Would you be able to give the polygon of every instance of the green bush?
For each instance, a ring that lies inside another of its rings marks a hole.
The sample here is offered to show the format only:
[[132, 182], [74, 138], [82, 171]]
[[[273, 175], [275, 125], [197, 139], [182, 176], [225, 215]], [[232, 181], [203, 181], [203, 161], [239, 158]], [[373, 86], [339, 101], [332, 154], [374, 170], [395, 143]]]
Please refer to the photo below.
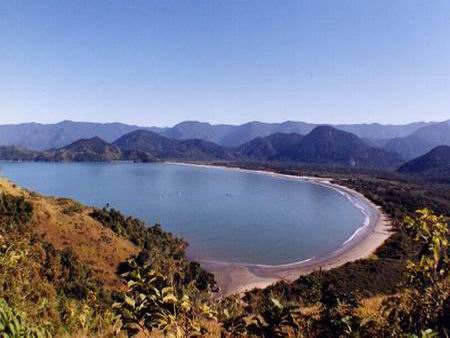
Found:
[[127, 283], [127, 290], [118, 296], [118, 302], [113, 305], [119, 315], [123, 325], [122, 329], [130, 335], [148, 331], [159, 330], [167, 336], [182, 337], [202, 336], [209, 331], [203, 324], [210, 320], [215, 319], [215, 314], [208, 304], [200, 301], [191, 296], [188, 288], [177, 290], [166, 277], [154, 270], [151, 266], [132, 257], [128, 262], [128, 271], [121, 274]]
[[182, 287], [192, 284], [199, 290], [203, 291], [211, 289], [216, 289], [216, 283], [212, 274], [202, 269], [198, 263], [191, 262], [186, 258], [185, 251], [187, 247], [187, 242], [174, 236], [170, 233], [163, 231], [160, 225], [156, 225], [148, 227], [145, 223], [138, 219], [130, 217], [126, 217], [116, 210], [104, 208], [94, 210], [90, 215], [95, 219], [118, 234], [128, 239], [143, 250], [136, 259], [143, 263], [150, 264], [161, 273], [169, 277], [176, 287]]
[[18, 197], [10, 195], [11, 194], [1, 193], [0, 196], [0, 225], [7, 226], [11, 227], [19, 225], [23, 225], [27, 223], [31, 218], [32, 214], [32, 205], [28, 202], [22, 196]]
[[51, 337], [50, 332], [44, 327], [37, 327], [31, 326], [26, 319], [25, 316], [9, 306], [4, 299], [0, 299], [0, 336], [6, 338], [17, 338], [21, 337], [32, 338], [42, 338]]

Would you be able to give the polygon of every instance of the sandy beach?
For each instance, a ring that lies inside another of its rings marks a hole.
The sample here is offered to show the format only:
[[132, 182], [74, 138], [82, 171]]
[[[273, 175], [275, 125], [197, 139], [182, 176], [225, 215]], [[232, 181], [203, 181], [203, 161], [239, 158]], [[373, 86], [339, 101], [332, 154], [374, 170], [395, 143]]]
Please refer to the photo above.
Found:
[[376, 205], [361, 194], [351, 189], [330, 182], [331, 179], [280, 174], [267, 171], [258, 171], [201, 164], [175, 163], [170, 164], [208, 167], [224, 170], [231, 170], [250, 171], [282, 178], [301, 180], [335, 189], [346, 196], [365, 216], [365, 223], [348, 239], [335, 251], [324, 255], [293, 263], [273, 266], [263, 265], [241, 264], [210, 261], [205, 260], [199, 261], [204, 268], [214, 274], [221, 289], [220, 295], [229, 295], [235, 293], [241, 293], [256, 288], [264, 288], [275, 282], [282, 280], [292, 281], [303, 275], [319, 270], [328, 270], [352, 261], [369, 257], [392, 234], [390, 220]]

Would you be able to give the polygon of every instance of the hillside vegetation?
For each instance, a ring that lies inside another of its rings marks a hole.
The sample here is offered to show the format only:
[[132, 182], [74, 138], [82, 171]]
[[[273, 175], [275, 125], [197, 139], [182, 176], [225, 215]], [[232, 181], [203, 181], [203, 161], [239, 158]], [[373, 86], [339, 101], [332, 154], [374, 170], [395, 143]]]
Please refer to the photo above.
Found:
[[[393, 220], [397, 233], [370, 258], [345, 265], [329, 271], [320, 271], [300, 278], [292, 284], [280, 282], [266, 289], [220, 299], [214, 295], [217, 288], [213, 276], [185, 257], [186, 242], [166, 232], [158, 225], [148, 227], [143, 222], [106, 207], [102, 209], [86, 207], [72, 200], [46, 197], [21, 189], [4, 180], [0, 181], [0, 311], [0, 336], [11, 337], [83, 336], [201, 337], [425, 337], [448, 336], [450, 317], [448, 243], [449, 187], [433, 188], [436, 194], [430, 195], [431, 190], [426, 186], [414, 185], [386, 179], [382, 186], [379, 178], [365, 176], [350, 180], [339, 174], [339, 183], [357, 189], [381, 205]], [[419, 205], [433, 207], [445, 216], [440, 216], [425, 208], [415, 212]]]
[[105, 209], [99, 210], [83, 206], [71, 200], [44, 197], [18, 188], [6, 181], [0, 180], [0, 306], [0, 336], [71, 336], [75, 335], [100, 336], [125, 335], [125, 321], [113, 307], [114, 301], [119, 301], [127, 289], [126, 279], [122, 275], [132, 261], [139, 265], [150, 264], [179, 292], [186, 289], [193, 294], [207, 294], [210, 287], [215, 287], [214, 279], [197, 264], [186, 260], [184, 253], [186, 243], [161, 230], [159, 226], [146, 229], [140, 221], [125, 217], [113, 210]]
[[125, 151], [138, 151], [146, 153], [159, 160], [195, 160], [199, 161], [216, 160], [230, 160], [235, 159], [235, 154], [227, 149], [214, 143], [198, 139], [182, 140], [183, 141], [170, 139], [153, 132], [144, 130], [137, 130], [121, 137], [112, 144]]
[[116, 161], [122, 159], [122, 154], [120, 149], [110, 144], [98, 137], [96, 137], [89, 139], [81, 139], [65, 147], [58, 149], [53, 149], [46, 151], [38, 156], [36, 159], [41, 160], [59, 162], [70, 162], [97, 161]]
[[362, 140], [354, 134], [342, 131], [329, 126], [318, 126], [301, 140], [297, 147], [292, 147], [272, 158], [279, 161], [286, 161], [304, 163], [311, 163], [323, 165], [350, 167], [389, 168], [402, 162], [401, 156], [396, 153], [369, 146]]
[[1, 160], [10, 161], [31, 161], [35, 160], [39, 153], [34, 151], [30, 151], [24, 148], [17, 146], [0, 146], [0, 158]]

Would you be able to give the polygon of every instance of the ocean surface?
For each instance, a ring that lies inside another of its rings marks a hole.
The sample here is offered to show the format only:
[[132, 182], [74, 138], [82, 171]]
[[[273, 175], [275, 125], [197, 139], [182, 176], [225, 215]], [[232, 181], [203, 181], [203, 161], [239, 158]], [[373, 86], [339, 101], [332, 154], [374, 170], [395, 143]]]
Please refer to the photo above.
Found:
[[316, 184], [299, 180], [246, 171], [171, 164], [93, 163], [0, 163], [0, 176], [5, 176], [20, 185], [46, 195], [75, 198], [85, 204], [102, 207], [108, 204], [126, 214], [141, 218], [149, 224], [160, 223], [164, 229], [184, 238], [189, 242], [188, 256], [195, 259], [254, 264], [273, 265], [292, 263], [329, 253], [340, 247], [364, 222], [364, 215], [346, 196], [335, 190]]

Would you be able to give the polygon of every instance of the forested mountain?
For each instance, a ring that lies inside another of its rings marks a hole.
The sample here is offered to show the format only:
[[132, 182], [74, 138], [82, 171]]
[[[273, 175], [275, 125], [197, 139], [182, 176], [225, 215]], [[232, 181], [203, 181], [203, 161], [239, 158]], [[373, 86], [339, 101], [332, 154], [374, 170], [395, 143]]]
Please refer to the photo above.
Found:
[[98, 137], [87, 139], [81, 139], [65, 147], [57, 149], [53, 149], [46, 151], [35, 159], [40, 160], [62, 162], [68, 162], [73, 161], [77, 162], [88, 161], [114, 161], [122, 159], [122, 153], [120, 149], [110, 144]]
[[[436, 144], [450, 144], [450, 123], [444, 122], [421, 128], [409, 136], [392, 140], [385, 145], [384, 149], [377, 147], [376, 143], [330, 126], [318, 126], [304, 136], [297, 133], [277, 133], [262, 137], [257, 137], [237, 147], [225, 147], [216, 143], [199, 139], [178, 140], [166, 137], [149, 130], [138, 129], [121, 136], [112, 143], [99, 137], [83, 138], [68, 145], [41, 152], [26, 149], [20, 146], [0, 146], [0, 159], [5, 160], [75, 161], [106, 161], [127, 160], [144, 162], [165, 160], [206, 161], [266, 161], [291, 162], [335, 166], [379, 168], [387, 169], [401, 164], [403, 155], [408, 159], [417, 152], [421, 153]], [[245, 125], [246, 135], [261, 133], [268, 126], [259, 122]], [[298, 124], [279, 124], [288, 131]], [[202, 125], [204, 138], [208, 137], [208, 125]], [[179, 130], [184, 130], [187, 126], [179, 126]], [[223, 132], [229, 128], [223, 125]]]
[[302, 122], [289, 122], [279, 123], [281, 124], [274, 123], [250, 122], [242, 125], [235, 128], [221, 140], [221, 144], [232, 147], [241, 145], [250, 141], [257, 137], [265, 137], [277, 133], [295, 133], [304, 135], [314, 128], [312, 126]]
[[160, 160], [191, 160], [195, 161], [204, 160], [232, 160], [237, 158], [234, 152], [216, 144], [211, 142], [198, 139], [183, 140], [175, 140], [164, 137], [154, 132], [143, 130], [138, 130], [123, 136], [112, 143], [123, 151], [138, 151], [146, 153]]
[[296, 133], [285, 134], [281, 133], [277, 133], [266, 137], [258, 137], [236, 148], [235, 148], [244, 158], [252, 160], [268, 160], [280, 154], [288, 152], [291, 149], [298, 147], [304, 136]]
[[111, 144], [98, 137], [79, 140], [67, 146], [42, 152], [28, 152], [19, 148], [15, 148], [16, 158], [6, 154], [0, 159], [19, 160], [62, 161], [109, 161], [126, 160], [143, 162], [154, 161], [265, 161], [291, 162], [332, 166], [381, 168], [387, 169], [399, 165], [402, 160], [398, 154], [379, 148], [372, 147], [357, 136], [329, 126], [320, 126], [304, 137], [295, 133], [286, 134], [278, 133], [265, 137], [258, 137], [243, 145], [235, 148], [227, 148], [215, 143], [198, 139], [180, 140], [170, 139], [148, 130], [136, 130], [122, 136]]
[[311, 133], [304, 137], [296, 133], [286, 134], [278, 133], [264, 138], [258, 137], [243, 145], [236, 148], [226, 148], [211, 142], [196, 139], [180, 141], [167, 138], [150, 131], [138, 130], [125, 135], [112, 143], [123, 151], [132, 150], [147, 153], [160, 160], [223, 160], [228, 161], [232, 160], [283, 161], [319, 164], [323, 165], [388, 168], [401, 163], [401, 157], [393, 152], [369, 146], [357, 136], [328, 126], [318, 126]]
[[403, 156], [407, 160], [413, 159], [426, 153], [440, 145], [450, 145], [450, 121], [444, 122], [424, 127], [419, 129], [410, 135], [404, 137], [396, 138], [388, 142], [384, 147], [386, 149], [397, 152]]
[[153, 131], [160, 133], [160, 134], [169, 138], [181, 140], [194, 139], [199, 139], [216, 143], [221, 144], [223, 138], [233, 130], [236, 126], [228, 125], [212, 125], [208, 123], [192, 121], [186, 121], [178, 124], [171, 128], [167, 128], [163, 130], [156, 129]]
[[[277, 133], [296, 133], [305, 135], [309, 133], [320, 124], [291, 121], [287, 121], [282, 123], [273, 123], [251, 122], [236, 127], [219, 142], [227, 146], [237, 146], [249, 141], [256, 137], [262, 137]], [[428, 124], [423, 122], [401, 125], [384, 125], [376, 123], [370, 124], [347, 124], [331, 125], [334, 127], [341, 130], [353, 133], [360, 137], [375, 139], [386, 139], [408, 135], [419, 128]]]
[[363, 167], [384, 168], [388, 168], [393, 166], [402, 162], [401, 157], [396, 153], [369, 146], [361, 139], [353, 134], [345, 132], [329, 126], [318, 126], [310, 133], [304, 137], [297, 147], [290, 148], [274, 157], [275, 160], [337, 166]]
[[[276, 123], [250, 122], [240, 125], [214, 125], [207, 123], [192, 121], [183, 122], [171, 127], [164, 128], [156, 127], [146, 127], [116, 123], [99, 123], [65, 121], [54, 124], [27, 123], [14, 125], [0, 125], [0, 145], [17, 145], [33, 150], [47, 150], [53, 148], [60, 148], [83, 138], [87, 139], [97, 136], [108, 142], [112, 142], [118, 138], [134, 130], [141, 129], [153, 131], [168, 138], [181, 140], [192, 139], [200, 139], [231, 147], [239, 146], [257, 137], [264, 137], [276, 133], [296, 133], [305, 135], [312, 131], [319, 124], [291, 121]], [[332, 125], [338, 129], [353, 133], [360, 137], [369, 139], [378, 144], [383, 144], [389, 139], [406, 136], [425, 126], [430, 126], [435, 123], [418, 122], [402, 125], [384, 125], [376, 123], [368, 124], [346, 124]]]
[[82, 122], [64, 121], [56, 124], [49, 124], [29, 123], [14, 125], [0, 125], [0, 145], [17, 145], [32, 150], [46, 150], [54, 148], [60, 148], [81, 139], [86, 139], [98, 136], [108, 142], [112, 142], [121, 136], [138, 128], [139, 127], [120, 123], [94, 123]]
[[450, 146], [438, 146], [426, 154], [410, 161], [401, 166], [398, 170], [399, 172], [407, 174], [417, 175], [431, 179], [440, 180], [450, 182]]
[[30, 161], [35, 159], [35, 158], [38, 154], [38, 152], [31, 151], [21, 147], [17, 146], [0, 146], [0, 160], [11, 161]]
[[[0, 158], [6, 160], [34, 160], [38, 161], [75, 162], [95, 161], [104, 162], [124, 160], [129, 161], [146, 162], [166, 160], [179, 160], [198, 161], [221, 160], [232, 160], [237, 158], [232, 151], [210, 142], [195, 139], [183, 141], [169, 139], [150, 131], [142, 130], [138, 130], [123, 136], [111, 144], [98, 137], [87, 139], [81, 139], [67, 146], [42, 152], [32, 152], [16, 147], [4, 147], [0, 148]], [[7, 148], [10, 152], [5, 152]], [[5, 148], [4, 152], [1, 148]]]

